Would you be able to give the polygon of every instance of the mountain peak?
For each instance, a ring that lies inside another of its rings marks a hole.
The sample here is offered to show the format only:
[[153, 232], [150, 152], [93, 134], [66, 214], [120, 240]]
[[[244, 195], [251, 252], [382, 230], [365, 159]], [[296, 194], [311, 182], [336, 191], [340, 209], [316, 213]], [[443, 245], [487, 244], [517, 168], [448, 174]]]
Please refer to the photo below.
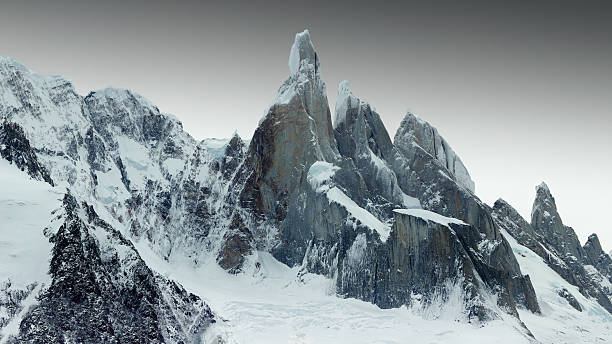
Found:
[[291, 49], [288, 63], [291, 74], [294, 75], [298, 73], [303, 62], [309, 65], [314, 65], [315, 71], [319, 70], [318, 69], [318, 57], [311, 40], [309, 31], [307, 29], [302, 32], [296, 34], [294, 42]]
[[448, 142], [440, 135], [437, 129], [427, 122], [410, 112], [408, 112], [402, 121], [394, 137], [394, 145], [398, 147], [401, 151], [408, 151], [412, 150], [417, 146], [437, 160], [452, 174], [454, 180], [460, 185], [473, 193], [475, 189], [475, 184], [463, 162], [450, 146]]
[[549, 188], [545, 182], [543, 182], [537, 186], [536, 187], [536, 192], [538, 192], [540, 190], [549, 194], [550, 194], [550, 192]]

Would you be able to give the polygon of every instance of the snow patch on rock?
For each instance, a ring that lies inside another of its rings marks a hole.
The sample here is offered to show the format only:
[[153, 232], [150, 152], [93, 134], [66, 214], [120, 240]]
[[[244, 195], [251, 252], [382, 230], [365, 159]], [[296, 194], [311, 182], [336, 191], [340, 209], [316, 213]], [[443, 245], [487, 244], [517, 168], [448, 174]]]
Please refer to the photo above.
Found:
[[447, 217], [427, 210], [421, 209], [394, 209], [393, 211], [400, 214], [407, 215], [420, 218], [428, 222], [434, 222], [445, 226], [450, 228], [450, 224], [467, 225], [466, 223], [458, 219]]

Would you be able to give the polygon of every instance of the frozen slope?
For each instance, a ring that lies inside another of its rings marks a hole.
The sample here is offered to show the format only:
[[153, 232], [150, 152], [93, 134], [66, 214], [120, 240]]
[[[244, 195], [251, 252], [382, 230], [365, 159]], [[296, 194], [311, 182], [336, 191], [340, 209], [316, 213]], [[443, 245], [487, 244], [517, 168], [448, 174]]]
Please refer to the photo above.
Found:
[[[459, 338], [472, 343], [490, 342], [503, 343], [529, 343], [533, 340], [525, 336], [510, 323], [498, 320], [479, 325], [459, 322], [441, 317], [427, 320], [427, 315], [405, 307], [393, 309], [382, 309], [370, 303], [354, 299], [342, 299], [335, 295], [333, 281], [322, 276], [302, 272], [299, 267], [290, 268], [274, 259], [270, 254], [261, 252], [256, 254], [259, 267], [242, 274], [230, 275], [215, 264], [208, 264], [194, 270], [179, 262], [169, 263], [161, 259], [143, 241], [135, 244], [146, 263], [163, 275], [179, 282], [188, 290], [200, 296], [228, 322], [230, 330], [237, 343], [448, 343]], [[255, 266], [254, 260], [250, 265]]]
[[51, 186], [45, 182], [34, 180], [4, 159], [0, 159], [0, 320], [0, 344], [8, 334], [13, 334], [17, 332], [20, 319], [30, 305], [36, 302], [35, 297], [44, 285], [48, 285], [50, 278], [47, 273], [51, 252], [51, 244], [44, 233], [44, 229], [61, 223], [57, 219], [61, 215], [51, 213], [60, 207], [64, 188]]
[[[538, 315], [525, 310], [519, 309], [521, 319], [532, 332], [538, 341], [544, 343], [610, 343], [612, 339], [612, 316], [594, 300], [586, 298], [579, 292], [577, 287], [570, 284], [549, 267], [539, 256], [529, 249], [521, 245], [510, 235], [502, 229], [503, 234], [510, 244], [519, 262], [522, 271], [530, 276], [533, 285], [536, 291], [542, 314]], [[558, 291], [563, 289], [570, 291], [582, 308], [582, 313], [571, 307], [567, 300], [559, 295]]]

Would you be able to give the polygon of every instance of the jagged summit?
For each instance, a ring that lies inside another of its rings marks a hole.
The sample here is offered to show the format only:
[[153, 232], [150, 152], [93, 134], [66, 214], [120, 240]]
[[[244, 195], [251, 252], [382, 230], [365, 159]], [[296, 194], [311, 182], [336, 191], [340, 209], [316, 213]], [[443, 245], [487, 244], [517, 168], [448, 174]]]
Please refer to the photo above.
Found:
[[158, 109], [150, 100], [139, 94], [128, 89], [115, 87], [107, 87], [99, 90], [95, 90], [90, 92], [87, 97], [95, 97], [99, 98], [104, 97], [108, 99], [111, 99], [116, 102], [129, 100], [138, 102], [144, 105], [146, 105], [154, 109]]
[[394, 143], [400, 150], [407, 151], [413, 150], [415, 145], [419, 147], [429, 154], [434, 157], [450, 172], [452, 177], [462, 186], [473, 192], [475, 191], [475, 184], [469, 174], [467, 169], [459, 157], [450, 146], [446, 140], [441, 136], [436, 128], [412, 113], [408, 112], [402, 121], [398, 129], [394, 138]]
[[318, 70], [319, 64], [317, 55], [310, 37], [309, 29], [296, 34], [294, 42], [291, 49], [288, 63], [291, 74], [293, 75], [297, 74], [303, 64], [314, 66], [316, 72]]
[[538, 185], [536, 187], [536, 192], [539, 192], [541, 190], [546, 193], [550, 195], [550, 190], [547, 184], [543, 181]]

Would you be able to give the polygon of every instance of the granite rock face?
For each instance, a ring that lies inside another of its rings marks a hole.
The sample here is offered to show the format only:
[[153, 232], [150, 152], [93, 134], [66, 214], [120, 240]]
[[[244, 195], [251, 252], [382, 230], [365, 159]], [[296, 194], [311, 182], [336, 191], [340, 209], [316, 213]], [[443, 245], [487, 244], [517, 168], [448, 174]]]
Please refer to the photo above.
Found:
[[[338, 88], [338, 98], [335, 111], [334, 132], [339, 151], [342, 156], [351, 160], [362, 177], [369, 191], [379, 197], [376, 203], [402, 206], [407, 207], [420, 207], [418, 200], [405, 194], [400, 187], [395, 173], [386, 162], [399, 154], [394, 146], [380, 117], [367, 102], [363, 101], [352, 94], [348, 81], [342, 81]], [[384, 217], [384, 209], [377, 213]]]
[[[392, 142], [379, 116], [369, 105], [352, 94], [345, 81], [340, 86], [333, 133], [318, 58], [313, 61], [312, 43], [304, 43], [307, 33], [297, 34], [294, 45], [300, 52], [299, 68], [291, 68], [291, 76], [282, 84], [275, 102], [260, 123], [250, 143], [246, 158], [233, 183], [240, 186], [235, 196], [243, 222], [253, 236], [257, 249], [268, 248], [277, 259], [291, 266], [300, 265], [307, 271], [323, 274], [335, 279], [339, 294], [373, 302], [384, 308], [412, 304], [411, 293], [423, 293], [423, 304], [433, 303], [434, 294], [425, 291], [427, 283], [432, 283], [429, 288], [441, 292], [434, 297], [448, 298], [451, 288], [458, 288], [466, 304], [477, 305], [478, 295], [491, 292], [497, 294], [497, 304], [481, 304], [467, 313], [479, 319], [494, 317], [499, 308], [516, 315], [516, 306], [525, 307], [536, 313], [540, 310], [528, 276], [523, 276], [510, 248], [493, 223], [489, 209], [476, 198], [471, 191], [449, 176], [449, 166], [419, 147], [399, 149]], [[464, 221], [466, 225], [460, 236], [439, 227], [430, 238], [435, 241], [421, 251], [409, 252], [413, 247], [401, 242], [395, 209], [415, 207], [428, 209]], [[452, 268], [444, 258], [411, 266], [402, 255], [424, 256], [441, 249], [452, 251], [452, 259], [460, 262]], [[417, 271], [424, 271], [435, 266], [440, 266], [439, 275], [416, 277]], [[396, 271], [403, 268], [412, 270], [396, 276]]]
[[[609, 312], [612, 312], [612, 294], [605, 281], [610, 281], [609, 274], [612, 265], [612, 261], [608, 255], [603, 252], [596, 235], [591, 235], [583, 247], [582, 247], [573, 229], [564, 225], [557, 210], [554, 198], [547, 185], [543, 183], [536, 188], [536, 197], [533, 207], [531, 224], [521, 217], [515, 209], [506, 202], [500, 199], [495, 204], [493, 208], [493, 216], [495, 222], [522, 245], [530, 249], [541, 257], [547, 265], [569, 283], [578, 287], [581, 294], [594, 299]], [[559, 291], [559, 295], [563, 297], [577, 310], [582, 310], [573, 296], [568, 290]]]
[[[458, 303], [463, 311], [462, 315], [467, 319], [487, 320], [495, 317], [484, 300], [487, 292], [486, 283], [480, 276], [490, 277], [491, 273], [483, 275], [477, 271], [485, 265], [482, 260], [469, 253], [479, 249], [463, 237], [470, 226], [453, 219], [448, 223], [432, 221], [426, 218], [398, 210], [395, 214], [395, 220], [388, 240], [383, 245], [367, 239], [367, 235], [362, 233], [358, 235], [344, 257], [338, 273], [338, 287], [342, 295], [368, 300], [384, 308], [398, 307], [404, 305], [435, 309], [439, 312], [443, 312], [445, 305]], [[537, 310], [534, 292], [531, 296]], [[434, 214], [422, 210], [421, 214]]]
[[419, 147], [439, 161], [447, 170], [452, 178], [460, 185], [466, 188], [472, 192], [475, 190], [475, 185], [462, 161], [450, 146], [446, 140], [439, 134], [437, 129], [433, 127], [427, 122], [419, 118], [412, 113], [408, 113], [403, 120], [396, 135], [395, 144], [405, 150], [412, 150], [414, 145]]
[[547, 244], [555, 249], [560, 254], [564, 257], [572, 257], [581, 262], [586, 261], [586, 254], [577, 236], [572, 228], [563, 225], [561, 218], [557, 211], [555, 200], [546, 184], [542, 183], [536, 189], [536, 198], [533, 205], [531, 217], [531, 224], [533, 228], [543, 239]]

